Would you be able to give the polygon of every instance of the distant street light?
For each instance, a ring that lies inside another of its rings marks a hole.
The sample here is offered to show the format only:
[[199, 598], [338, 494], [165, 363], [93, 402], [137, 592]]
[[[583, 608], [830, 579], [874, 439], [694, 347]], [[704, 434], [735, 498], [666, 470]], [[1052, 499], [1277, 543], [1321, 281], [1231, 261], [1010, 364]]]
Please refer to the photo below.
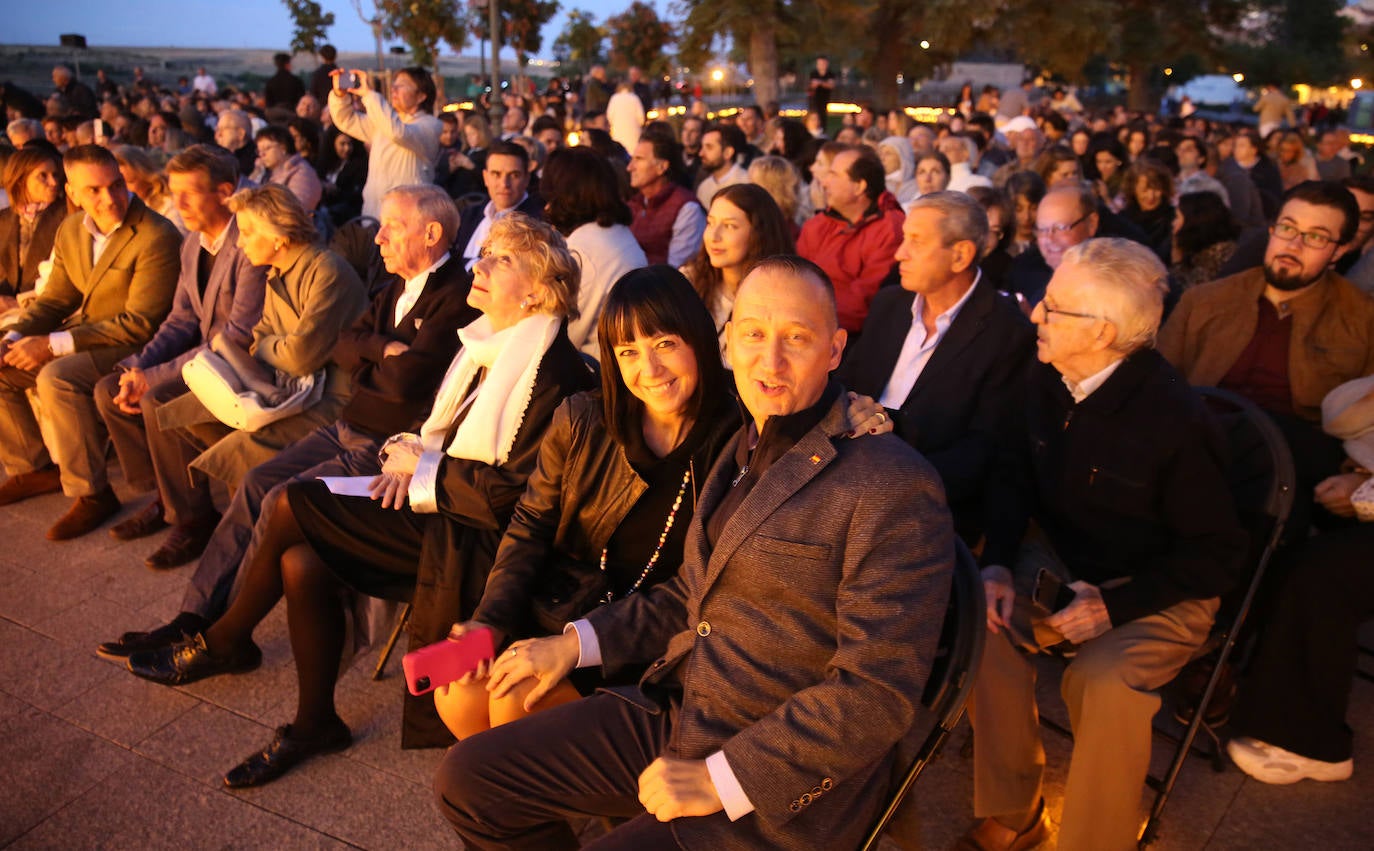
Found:
[[724, 78], [724, 72], [720, 69], [716, 69], [711, 72], [711, 80], [716, 83], [721, 83]]
[[1163, 72], [1165, 76], [1172, 76], [1173, 72], [1173, 67], [1166, 67]]
[[931, 46], [930, 42], [926, 40], [922, 40], [918, 45], [924, 50], [928, 50]]
[[1233, 80], [1238, 84], [1244, 82], [1245, 78], [1244, 74], [1239, 72], [1232, 75]]
[[1362, 88], [1363, 84], [1363, 80], [1359, 78], [1355, 78], [1350, 81], [1350, 85], [1352, 89], [1358, 90]]

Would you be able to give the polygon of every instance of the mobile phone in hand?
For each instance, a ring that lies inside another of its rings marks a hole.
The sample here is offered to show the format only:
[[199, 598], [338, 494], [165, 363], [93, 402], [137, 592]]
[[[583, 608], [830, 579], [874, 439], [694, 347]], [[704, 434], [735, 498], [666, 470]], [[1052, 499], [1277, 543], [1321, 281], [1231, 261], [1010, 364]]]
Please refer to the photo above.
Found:
[[476, 669], [482, 661], [491, 660], [494, 655], [494, 644], [491, 630], [487, 628], [474, 628], [456, 640], [445, 639], [404, 655], [402, 663], [408, 689], [412, 695], [419, 696], [451, 683]]
[[1075, 592], [1057, 575], [1041, 567], [1037, 574], [1033, 597], [1034, 602], [1050, 613], [1057, 613], [1072, 603], [1076, 596]]
[[336, 88], [342, 91], [346, 91], [358, 88], [359, 82], [356, 74], [349, 71], [341, 71], [335, 78], [336, 84]]

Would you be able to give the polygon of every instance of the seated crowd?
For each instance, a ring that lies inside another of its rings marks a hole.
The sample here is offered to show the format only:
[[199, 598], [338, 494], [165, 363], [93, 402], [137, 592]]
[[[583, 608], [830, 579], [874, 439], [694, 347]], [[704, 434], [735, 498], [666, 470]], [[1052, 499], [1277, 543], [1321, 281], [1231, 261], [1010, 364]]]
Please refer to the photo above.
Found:
[[[986, 596], [987, 643], [972, 694], [975, 822], [961, 848], [1030, 848], [1048, 835], [1033, 656], [1067, 656], [1061, 688], [1075, 734], [1058, 839], [1064, 849], [1134, 848], [1159, 690], [1196, 657], [1226, 597], [1248, 582], [1247, 535], [1231, 499], [1224, 436], [1189, 385], [1224, 388], [1254, 403], [1280, 427], [1298, 467], [1297, 505], [1250, 631], [1227, 747], [1238, 767], [1266, 783], [1346, 779], [1353, 767], [1346, 713], [1360, 623], [1374, 613], [1374, 586], [1363, 568], [1374, 528], [1374, 178], [1353, 171], [1335, 130], [1309, 152], [1301, 134], [1087, 111], [1067, 98], [964, 98], [934, 127], [865, 107], [835, 132], [751, 106], [713, 122], [695, 103], [682, 121], [645, 120], [654, 97], [634, 73], [614, 90], [599, 67], [581, 85], [506, 96], [498, 134], [480, 110], [435, 113], [435, 83], [423, 68], [395, 71], [383, 95], [367, 72], [337, 69], [331, 47], [308, 89], [283, 60], [263, 93], [220, 92], [205, 69], [180, 93], [143, 80], [94, 92], [58, 68], [50, 132], [11, 96], [0, 224], [0, 506], [59, 490], [72, 501], [47, 532], [55, 542], [90, 534], [122, 511], [106, 464], [112, 443], [127, 491], [149, 496], [108, 532], [126, 541], [171, 529], [145, 563], [158, 571], [197, 562], [173, 621], [106, 641], [96, 652], [148, 680], [175, 686], [261, 665], [254, 629], [284, 599], [298, 685], [295, 713], [267, 746], [223, 775], [229, 788], [257, 786], [353, 740], [333, 693], [369, 597], [408, 603], [411, 649], [490, 629], [496, 657], [405, 706], [404, 746], [454, 745], [434, 779], [438, 806], [469, 848], [576, 848], [571, 821], [606, 816], [616, 825], [595, 847], [854, 847], [883, 805], [899, 747], [919, 720], [959, 546], [977, 552]], [[232, 387], [218, 396], [204, 385], [212, 368]]]

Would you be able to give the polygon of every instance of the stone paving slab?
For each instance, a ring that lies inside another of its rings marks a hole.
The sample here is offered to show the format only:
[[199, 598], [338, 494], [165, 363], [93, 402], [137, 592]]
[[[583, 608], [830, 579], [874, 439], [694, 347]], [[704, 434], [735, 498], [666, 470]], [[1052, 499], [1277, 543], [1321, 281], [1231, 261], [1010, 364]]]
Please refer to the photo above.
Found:
[[[384, 681], [370, 680], [377, 650], [362, 655], [341, 678], [336, 698], [340, 713], [356, 732], [352, 749], [313, 760], [279, 782], [256, 790], [229, 793], [221, 784], [222, 773], [269, 741], [274, 727], [291, 719], [295, 698], [295, 674], [281, 606], [254, 634], [264, 653], [264, 666], [249, 675], [216, 678], [178, 689], [140, 681], [94, 654], [94, 645], [128, 630], [160, 625], [176, 614], [193, 566], [155, 573], [141, 563], [162, 537], [120, 544], [101, 531], [76, 541], [54, 544], [42, 534], [69, 501], [55, 495], [0, 509], [0, 764], [10, 775], [0, 785], [0, 847], [23, 849], [196, 849], [454, 848], [458, 844], [433, 806], [430, 781], [442, 751], [401, 751], [399, 659], [393, 658]], [[1269, 787], [1250, 780], [1233, 768], [1216, 775], [1204, 760], [1189, 760], [1166, 813], [1158, 850], [1321, 849], [1328, 851], [1374, 848], [1374, 830], [1365, 821], [1374, 793], [1374, 724], [1374, 684], [1357, 681], [1349, 716], [1356, 721], [1356, 775], [1348, 783]], [[947, 849], [971, 822], [972, 761], [964, 751], [969, 727], [961, 725], [914, 791], [915, 849]], [[1071, 742], [1047, 730], [1046, 789], [1053, 828], [1057, 829]], [[1046, 661], [1038, 688], [1044, 715], [1066, 724], [1055, 663]], [[1167, 761], [1167, 745], [1158, 740], [1154, 762], [1157, 770]], [[588, 822], [583, 840], [600, 835], [600, 824]], [[1153, 796], [1142, 791], [1142, 820]], [[126, 514], [143, 503], [130, 499]], [[1374, 646], [1374, 626], [1364, 636]]]

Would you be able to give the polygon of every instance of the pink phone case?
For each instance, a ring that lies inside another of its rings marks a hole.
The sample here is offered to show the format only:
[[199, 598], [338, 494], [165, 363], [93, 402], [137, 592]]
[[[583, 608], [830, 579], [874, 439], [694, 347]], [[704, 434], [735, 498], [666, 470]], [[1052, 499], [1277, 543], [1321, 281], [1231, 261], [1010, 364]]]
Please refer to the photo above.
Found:
[[404, 673], [408, 689], [412, 695], [423, 695], [459, 679], [477, 668], [482, 661], [493, 659], [494, 649], [492, 634], [489, 629], [480, 628], [468, 632], [459, 640], [444, 640], [427, 646], [405, 655], [402, 661]]

